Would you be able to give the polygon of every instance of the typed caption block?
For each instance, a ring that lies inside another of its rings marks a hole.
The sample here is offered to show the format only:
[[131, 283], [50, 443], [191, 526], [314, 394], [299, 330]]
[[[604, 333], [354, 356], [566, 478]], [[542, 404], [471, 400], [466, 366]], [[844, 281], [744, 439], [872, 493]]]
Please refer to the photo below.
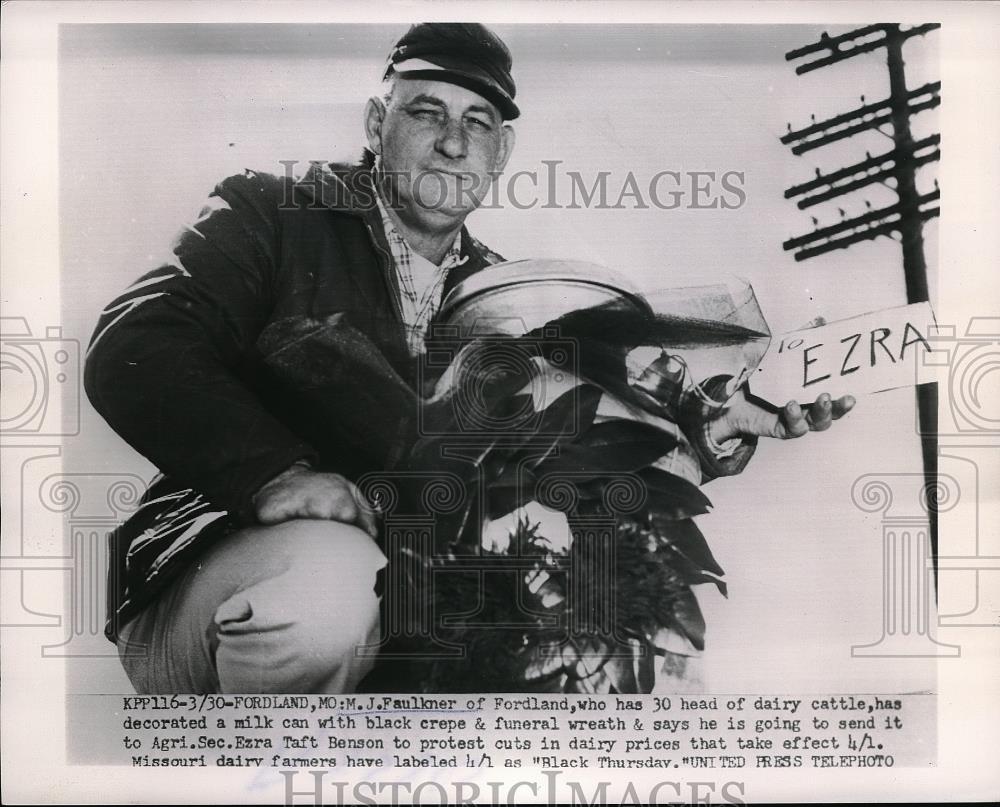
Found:
[[700, 696], [394, 695], [314, 696], [247, 695], [75, 696], [76, 724], [87, 737], [70, 740], [70, 763], [123, 765], [140, 768], [187, 767], [368, 770], [431, 768], [515, 768], [639, 770], [682, 769], [882, 768], [934, 765], [936, 749], [936, 712], [934, 695], [739, 695]]

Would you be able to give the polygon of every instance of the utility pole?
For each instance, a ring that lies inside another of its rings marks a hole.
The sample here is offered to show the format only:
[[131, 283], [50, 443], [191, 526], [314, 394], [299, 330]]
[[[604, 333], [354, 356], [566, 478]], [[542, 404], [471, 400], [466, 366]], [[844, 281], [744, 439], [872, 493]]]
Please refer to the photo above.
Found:
[[[940, 82], [932, 82], [909, 91], [906, 84], [902, 45], [909, 39], [939, 28], [940, 24], [930, 23], [903, 29], [898, 23], [867, 26], [835, 37], [822, 33], [819, 41], [785, 53], [787, 62], [813, 56], [817, 57], [796, 67], [798, 76], [883, 47], [886, 51], [890, 91], [888, 99], [867, 104], [848, 112], [795, 131], [790, 126], [781, 140], [797, 155], [890, 123], [894, 147], [890, 151], [864, 160], [824, 175], [817, 170], [815, 178], [787, 189], [784, 198], [801, 197], [797, 203], [801, 210], [878, 182], [894, 188], [898, 202], [847, 220], [842, 213], [842, 222], [785, 241], [782, 248], [795, 251], [796, 262], [867, 240], [896, 233], [900, 239], [908, 304], [929, 301], [929, 295], [922, 229], [925, 221], [939, 215], [939, 191], [935, 180], [934, 190], [921, 194], [916, 185], [916, 168], [940, 159], [940, 134], [914, 142], [910, 126], [910, 116], [940, 105]], [[924, 487], [928, 509], [931, 552], [936, 566], [938, 551], [937, 484], [937, 384], [931, 383], [916, 386], [917, 412], [925, 478]]]

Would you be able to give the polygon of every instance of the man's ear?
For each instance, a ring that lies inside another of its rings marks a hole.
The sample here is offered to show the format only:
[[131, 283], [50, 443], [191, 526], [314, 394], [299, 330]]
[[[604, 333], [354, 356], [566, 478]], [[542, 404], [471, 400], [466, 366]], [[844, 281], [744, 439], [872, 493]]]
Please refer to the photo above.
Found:
[[381, 140], [381, 128], [386, 113], [386, 109], [383, 101], [376, 97], [370, 97], [366, 104], [364, 116], [364, 124], [369, 148], [375, 155], [380, 155], [382, 151]]
[[508, 124], [504, 124], [501, 129], [501, 142], [500, 149], [497, 156], [495, 171], [498, 173], [503, 171], [513, 151], [516, 139], [515, 130]]

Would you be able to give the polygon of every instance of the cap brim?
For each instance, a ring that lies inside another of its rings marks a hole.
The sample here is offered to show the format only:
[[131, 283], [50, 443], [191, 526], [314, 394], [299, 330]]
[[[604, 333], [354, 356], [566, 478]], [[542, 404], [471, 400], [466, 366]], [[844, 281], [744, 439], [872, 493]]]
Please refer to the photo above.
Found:
[[[394, 72], [401, 78], [420, 79], [445, 82], [460, 86], [478, 94], [493, 104], [498, 109], [505, 120], [513, 120], [520, 116], [520, 110], [507, 92], [486, 72], [477, 70], [466, 63], [460, 67], [449, 63], [445, 58], [435, 58], [434, 67], [425, 66], [415, 69], [400, 69], [400, 65], [393, 65]], [[421, 60], [427, 66], [429, 60], [424, 56]]]

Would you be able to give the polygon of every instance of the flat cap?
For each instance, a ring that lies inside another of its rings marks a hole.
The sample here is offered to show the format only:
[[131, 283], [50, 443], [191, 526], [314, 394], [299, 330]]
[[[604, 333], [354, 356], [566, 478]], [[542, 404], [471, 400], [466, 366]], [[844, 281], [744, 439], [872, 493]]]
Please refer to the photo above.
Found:
[[394, 73], [402, 77], [436, 80], [454, 84], [477, 93], [495, 105], [506, 120], [515, 119], [521, 114], [514, 101], [516, 89], [511, 73], [512, 57], [505, 43], [489, 29], [478, 23], [432, 23], [416, 23], [400, 39], [390, 54], [383, 78], [387, 78]]

